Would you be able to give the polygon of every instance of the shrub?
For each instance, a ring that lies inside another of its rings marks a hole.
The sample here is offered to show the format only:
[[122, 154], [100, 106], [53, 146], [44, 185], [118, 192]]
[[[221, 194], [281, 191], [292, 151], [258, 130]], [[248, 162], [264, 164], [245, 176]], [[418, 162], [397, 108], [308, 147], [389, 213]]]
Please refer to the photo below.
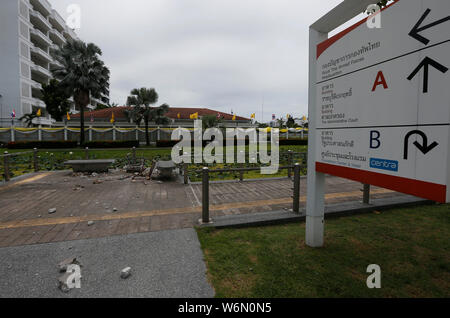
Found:
[[16, 142], [11, 142], [6, 145], [8, 149], [31, 149], [35, 148], [42, 149], [63, 149], [76, 148], [77, 146], [77, 141], [18, 141]]
[[85, 142], [85, 147], [94, 148], [130, 148], [134, 147], [138, 148], [139, 146], [139, 141], [135, 140], [129, 140], [127, 141], [99, 141]]
[[306, 138], [304, 139], [280, 139], [279, 142], [280, 146], [296, 146], [298, 145], [303, 146], [307, 146], [308, 144], [308, 139]]

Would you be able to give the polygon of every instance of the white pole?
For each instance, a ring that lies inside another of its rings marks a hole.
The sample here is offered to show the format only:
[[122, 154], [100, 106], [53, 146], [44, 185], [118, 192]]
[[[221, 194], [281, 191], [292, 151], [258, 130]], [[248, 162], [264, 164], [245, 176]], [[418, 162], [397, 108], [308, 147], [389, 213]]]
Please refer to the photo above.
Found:
[[67, 126], [64, 126], [64, 141], [67, 141], [68, 139], [68, 135]]
[[42, 141], [42, 127], [40, 124], [38, 127], [38, 141]]
[[11, 142], [15, 142], [15, 126], [13, 126], [15, 125], [11, 126]]
[[139, 141], [139, 129], [138, 131], [139, 127], [139, 126], [136, 125], [136, 140]]
[[92, 126], [89, 126], [89, 141], [92, 142], [93, 136], [93, 131]]
[[306, 244], [311, 247], [319, 247], [323, 246], [324, 240], [324, 199], [325, 177], [323, 173], [316, 172], [316, 96], [317, 92], [316, 85], [316, 52], [317, 44], [327, 39], [328, 35], [325, 33], [321, 33], [311, 28], [310, 27], [309, 68], [309, 119], [308, 166], [307, 191], [306, 226]]
[[116, 128], [114, 123], [113, 126], [113, 141], [116, 141]]

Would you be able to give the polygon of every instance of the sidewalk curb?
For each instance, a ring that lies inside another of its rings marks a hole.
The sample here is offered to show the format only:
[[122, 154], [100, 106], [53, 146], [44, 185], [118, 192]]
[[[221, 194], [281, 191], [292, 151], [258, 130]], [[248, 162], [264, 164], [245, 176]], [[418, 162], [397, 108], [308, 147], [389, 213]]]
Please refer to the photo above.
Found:
[[[286, 211], [276, 211], [248, 214], [225, 216], [213, 218], [213, 223], [199, 226], [197, 227], [201, 228], [210, 227], [218, 229], [235, 228], [246, 228], [263, 226], [280, 225], [294, 223], [304, 222], [306, 219], [305, 209], [303, 209], [300, 214]], [[373, 200], [373, 204], [368, 205], [360, 202], [353, 202], [341, 204], [337, 204], [326, 206], [325, 211], [325, 219], [362, 214], [370, 213], [374, 211], [381, 211], [396, 208], [404, 208], [406, 207], [435, 204], [433, 201], [425, 200], [410, 196], [405, 196], [386, 199], [379, 199]]]

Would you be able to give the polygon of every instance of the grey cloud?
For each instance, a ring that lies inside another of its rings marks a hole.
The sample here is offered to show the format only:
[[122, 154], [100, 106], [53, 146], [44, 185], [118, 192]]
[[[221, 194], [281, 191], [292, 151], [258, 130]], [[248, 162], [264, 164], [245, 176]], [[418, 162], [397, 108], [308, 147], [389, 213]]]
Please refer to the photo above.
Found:
[[256, 111], [258, 121], [261, 116], [261, 106], [264, 100], [264, 120], [269, 120], [273, 112], [280, 118], [288, 113], [300, 116], [307, 114], [308, 28], [310, 24], [340, 2], [340, 0], [175, 0], [49, 0], [63, 17], [67, 17], [66, 9], [69, 4], [78, 3], [82, 10], [82, 28], [77, 32], [84, 41], [97, 43], [102, 49], [104, 59], [111, 70], [111, 101], [123, 104], [130, 90], [135, 87], [147, 86], [156, 88], [160, 95], [160, 102], [166, 102], [173, 106], [202, 106], [229, 112], [232, 108], [238, 115], [247, 116]]

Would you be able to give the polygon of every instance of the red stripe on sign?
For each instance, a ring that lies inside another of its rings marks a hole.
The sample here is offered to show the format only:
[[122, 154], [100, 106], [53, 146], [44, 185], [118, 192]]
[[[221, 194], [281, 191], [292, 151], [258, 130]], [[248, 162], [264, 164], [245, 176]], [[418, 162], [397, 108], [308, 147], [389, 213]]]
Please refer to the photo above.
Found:
[[415, 196], [442, 203], [446, 203], [446, 186], [438, 184], [394, 176], [377, 173], [351, 168], [316, 162], [316, 171], [368, 184]]
[[[351, 26], [332, 37], [317, 45], [317, 60], [321, 55], [321, 54], [333, 44], [358, 27], [363, 24], [367, 21], [369, 17], [368, 17], [364, 19]], [[401, 0], [394, 0], [396, 1], [392, 3], [386, 7], [385, 7], [380, 11], [383, 11], [390, 7], [396, 3]]]

